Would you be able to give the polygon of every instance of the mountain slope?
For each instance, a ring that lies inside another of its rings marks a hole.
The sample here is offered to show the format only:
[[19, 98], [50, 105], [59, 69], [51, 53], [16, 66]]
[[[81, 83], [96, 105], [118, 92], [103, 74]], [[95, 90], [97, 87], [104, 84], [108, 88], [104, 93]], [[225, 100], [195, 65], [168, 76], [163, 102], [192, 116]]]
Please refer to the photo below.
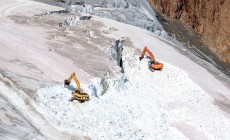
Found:
[[229, 9], [230, 5], [230, 0], [203, 0], [205, 1], [191, 0], [186, 1], [180, 0], [173, 1], [171, 0], [148, 0], [152, 7], [158, 12], [163, 15], [173, 19], [179, 20], [193, 29], [194, 29], [199, 36], [205, 46], [201, 47], [198, 45], [194, 45], [199, 49], [207, 53], [208, 52], [209, 57], [216, 61], [216, 63], [219, 63], [219, 67], [227, 74], [230, 75], [230, 56], [229, 58], [230, 52], [230, 43], [229, 39], [230, 33], [230, 28], [228, 25], [230, 21], [230, 16], [229, 18], [230, 13]]
[[[221, 110], [214, 102], [222, 102], [228, 106], [229, 100], [229, 88], [195, 61], [205, 65], [205, 63], [186, 54], [170, 43], [146, 30], [119, 22], [94, 16], [89, 20], [79, 20], [83, 13], [66, 13], [58, 12], [51, 14], [40, 14], [52, 10], [63, 10], [63, 9], [32, 1], [0, 1], [4, 8], [0, 7], [2, 15], [0, 26], [1, 35], [0, 42], [0, 50], [5, 53], [0, 56], [1, 70], [0, 94], [21, 113], [24, 118], [33, 125], [39, 134], [30, 136], [36, 139], [42, 137], [48, 139], [142, 139], [194, 139], [198, 137], [202, 139], [224, 139], [229, 137], [229, 113]], [[63, 80], [67, 78], [74, 71], [82, 84], [82, 89], [90, 94], [90, 101], [82, 104], [76, 101], [72, 102], [67, 101], [71, 96], [71, 91], [63, 87]], [[145, 45], [155, 54], [156, 59], [165, 64], [164, 70], [160, 71], [150, 72], [148, 68], [148, 58], [144, 58], [140, 63], [138, 56]], [[124, 72], [123, 74], [111, 54], [115, 53], [112, 48], [117, 40], [122, 40], [123, 51], [121, 52]], [[66, 21], [73, 23], [70, 27], [65, 25]], [[17, 6], [13, 8], [9, 5]]]

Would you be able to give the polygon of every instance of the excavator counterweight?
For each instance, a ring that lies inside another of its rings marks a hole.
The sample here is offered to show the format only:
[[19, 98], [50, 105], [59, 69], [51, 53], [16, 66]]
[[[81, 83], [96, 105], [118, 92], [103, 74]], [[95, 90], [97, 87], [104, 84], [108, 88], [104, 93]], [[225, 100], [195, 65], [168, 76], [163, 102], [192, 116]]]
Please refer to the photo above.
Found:
[[68, 88], [70, 84], [72, 79], [74, 79], [77, 85], [77, 89], [74, 89], [72, 95], [72, 99], [71, 97], [70, 101], [77, 100], [81, 102], [88, 101], [89, 99], [89, 95], [86, 93], [81, 93], [80, 90], [80, 83], [78, 79], [75, 74], [76, 73], [72, 73], [68, 79], [66, 80], [64, 80], [64, 87], [67, 88]]
[[157, 70], [161, 70], [163, 68], [163, 64], [158, 62], [159, 61], [156, 61], [154, 56], [151, 52], [146, 46], [143, 50], [143, 52], [142, 53], [140, 58], [139, 56], [140, 62], [144, 57], [145, 53], [146, 53], [151, 57], [151, 61], [149, 67], [150, 69]]

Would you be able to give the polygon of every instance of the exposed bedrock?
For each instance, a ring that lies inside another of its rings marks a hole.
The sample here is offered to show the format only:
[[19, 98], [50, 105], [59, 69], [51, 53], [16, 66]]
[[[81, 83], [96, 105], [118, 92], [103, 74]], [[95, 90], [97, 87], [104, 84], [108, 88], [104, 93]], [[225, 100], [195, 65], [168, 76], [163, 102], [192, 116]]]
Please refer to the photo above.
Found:
[[154, 10], [168, 18], [173, 19], [178, 19], [183, 23], [194, 29], [200, 38], [203, 44], [207, 47], [211, 54], [214, 60], [219, 63], [224, 71], [230, 76], [230, 25], [229, 27], [230, 21], [230, 9], [229, 11], [230, 4], [230, 0], [201, 0], [203, 1], [197, 0], [148, 0]]

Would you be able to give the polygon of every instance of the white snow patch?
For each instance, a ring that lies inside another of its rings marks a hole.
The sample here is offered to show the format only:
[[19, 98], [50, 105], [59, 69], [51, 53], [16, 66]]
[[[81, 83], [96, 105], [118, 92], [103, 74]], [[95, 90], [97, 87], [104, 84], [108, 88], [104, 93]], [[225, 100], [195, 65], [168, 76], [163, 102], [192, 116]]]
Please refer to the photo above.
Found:
[[[115, 71], [107, 74], [103, 79], [96, 78], [92, 80], [93, 84], [85, 90], [90, 94], [90, 101], [81, 104], [76, 101], [72, 103], [67, 100], [71, 97], [71, 92], [58, 85], [46, 87], [38, 90], [35, 100], [39, 107], [39, 112], [45, 115], [52, 124], [62, 131], [67, 131], [74, 134], [82, 134], [93, 139], [187, 139], [185, 135], [170, 124], [180, 122], [191, 125], [204, 135], [209, 139], [227, 139], [230, 132], [230, 123], [228, 119], [224, 117], [215, 105], [212, 104], [213, 100], [198, 86], [191, 80], [185, 72], [167, 63], [163, 62], [165, 66], [163, 71], [150, 72], [148, 68], [148, 58], [144, 59], [140, 63], [137, 56], [134, 55], [134, 49], [124, 47], [123, 55], [124, 75]], [[102, 86], [106, 83], [106, 89]]]

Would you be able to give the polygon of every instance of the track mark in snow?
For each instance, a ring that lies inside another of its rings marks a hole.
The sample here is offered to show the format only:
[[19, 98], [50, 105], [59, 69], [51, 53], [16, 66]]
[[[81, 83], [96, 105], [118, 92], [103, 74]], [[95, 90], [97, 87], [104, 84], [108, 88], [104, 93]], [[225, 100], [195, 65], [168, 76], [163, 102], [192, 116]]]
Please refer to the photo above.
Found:
[[27, 1], [23, 1], [23, 2], [20, 1], [9, 5], [7, 5], [0, 9], [1, 11], [1, 15], [2, 17], [6, 17], [6, 16], [10, 15], [10, 12], [15, 9], [26, 6], [32, 4], [32, 3]]

